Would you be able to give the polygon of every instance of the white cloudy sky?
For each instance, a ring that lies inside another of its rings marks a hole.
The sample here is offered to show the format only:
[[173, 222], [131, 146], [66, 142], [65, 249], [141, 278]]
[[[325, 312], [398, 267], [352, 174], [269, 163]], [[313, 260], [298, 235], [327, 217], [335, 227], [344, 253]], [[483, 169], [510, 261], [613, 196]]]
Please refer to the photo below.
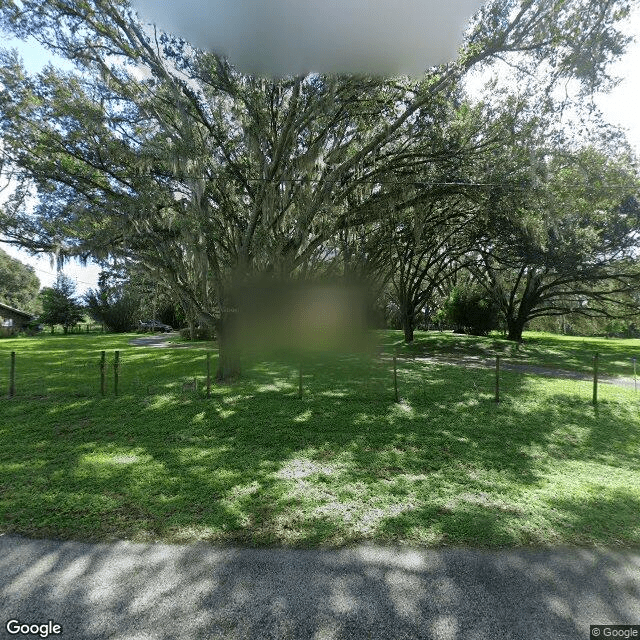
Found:
[[[326, 70], [360, 71], [371, 70], [417, 72], [417, 61], [422, 56], [435, 63], [441, 61], [443, 57], [454, 54], [457, 46], [455, 40], [463, 31], [455, 12], [440, 13], [443, 27], [440, 31], [447, 34], [447, 40], [432, 38], [433, 46], [428, 50], [420, 48], [410, 50], [395, 47], [381, 36], [380, 42], [391, 51], [385, 62], [386, 67], [376, 67], [378, 60], [365, 45], [364, 39], [350, 37], [350, 47], [339, 47], [336, 38], [347, 40], [345, 34], [363, 33], [365, 29], [361, 23], [357, 30], [358, 20], [368, 13], [361, 8], [363, 2], [370, 7], [369, 0], [346, 0], [341, 4], [349, 10], [340, 14], [348, 29], [333, 31], [327, 28], [324, 35], [312, 41], [310, 36], [290, 43], [285, 47], [277, 43], [286, 39], [278, 37], [279, 22], [269, 24], [274, 33], [262, 34], [264, 49], [271, 52], [271, 62], [256, 58], [256, 48], [244, 48], [218, 34], [219, 50], [226, 50], [234, 61], [239, 58], [246, 68], [266, 73], [298, 72], [305, 69], [300, 66]], [[624, 79], [610, 94], [599, 97], [597, 101], [609, 121], [627, 129], [628, 138], [640, 157], [640, 124], [637, 113], [640, 102], [640, 42], [634, 42], [625, 55], [614, 67], [614, 73]], [[176, 10], [178, 0], [134, 0], [141, 10], [164, 26], [163, 22], [186, 36], [193, 34], [191, 40], [198, 44], [211, 46], [214, 42], [206, 20], [189, 21], [185, 16], [197, 15], [195, 8], [202, 3], [197, 0], [180, 0], [183, 11]], [[390, 33], [412, 33], [416, 24], [424, 23], [426, 16], [413, 8], [417, 3], [404, 0], [386, 0], [386, 6], [392, 9], [391, 13], [380, 13], [376, 16], [369, 15], [365, 27], [382, 32], [384, 23], [390, 25]], [[31, 257], [27, 253], [5, 243], [0, 243], [0, 247], [8, 253], [35, 268], [42, 286], [50, 286], [55, 279], [55, 271], [46, 257]], [[12, 41], [5, 44], [18, 48], [29, 71], [38, 71], [50, 58], [50, 54], [32, 41], [27, 44]], [[78, 294], [96, 286], [99, 268], [91, 263], [86, 267], [73, 263], [65, 267], [64, 272], [76, 281]], [[255, 32], [260, 26], [256, 20], [247, 21], [246, 16], [230, 10], [228, 18], [234, 29]], [[450, 3], [434, 2], [430, 7], [453, 7], [467, 16], [481, 3], [477, 0], [450, 0]], [[629, 23], [629, 34], [640, 35], [640, 10], [637, 10]], [[296, 19], [307, 24], [320, 21], [319, 16], [300, 14]], [[403, 10], [410, 19], [408, 23], [396, 18]], [[278, 0], [281, 7], [294, 5], [293, 0]], [[227, 0], [217, 0], [209, 6], [223, 5]], [[256, 7], [263, 5], [263, 0], [252, 0]], [[430, 24], [437, 24], [432, 15]], [[325, 7], [338, 5], [324, 3]], [[453, 46], [447, 44], [453, 37]], [[407, 41], [407, 37], [395, 39]], [[312, 60], [319, 61], [316, 66]]]

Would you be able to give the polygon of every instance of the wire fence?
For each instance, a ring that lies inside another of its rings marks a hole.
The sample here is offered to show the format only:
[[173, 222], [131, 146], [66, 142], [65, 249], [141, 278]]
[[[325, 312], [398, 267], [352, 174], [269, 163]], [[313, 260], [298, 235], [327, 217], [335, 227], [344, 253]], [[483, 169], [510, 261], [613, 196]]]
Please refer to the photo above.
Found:
[[[387, 353], [376, 357], [344, 356], [298, 362], [275, 361], [250, 363], [243, 368], [243, 377], [234, 382], [247, 393], [276, 393], [284, 396], [340, 398], [364, 401], [427, 402], [448, 386], [463, 390], [457, 392], [493, 400], [496, 404], [519, 391], [526, 375], [545, 375], [579, 382], [582, 389], [589, 388], [592, 403], [597, 404], [602, 383], [611, 383], [638, 391], [636, 357], [630, 359], [628, 378], [614, 378], [602, 375], [603, 359], [599, 353], [593, 353], [591, 368], [580, 372], [548, 369], [501, 356], [463, 360], [448, 360], [435, 357], [409, 358]], [[234, 384], [216, 384], [217, 355], [204, 349], [158, 349], [153, 353], [128, 350], [23, 352], [11, 352], [0, 357], [0, 382], [8, 398], [25, 399], [147, 397], [165, 395], [177, 397], [206, 398], [231, 391]]]
[[78, 334], [101, 333], [105, 333], [105, 328], [103, 324], [87, 323], [82, 323], [66, 328], [60, 325], [47, 326], [41, 325], [37, 328], [29, 326], [7, 325], [0, 326], [0, 337], [11, 337], [32, 336], [38, 333], [57, 334]]

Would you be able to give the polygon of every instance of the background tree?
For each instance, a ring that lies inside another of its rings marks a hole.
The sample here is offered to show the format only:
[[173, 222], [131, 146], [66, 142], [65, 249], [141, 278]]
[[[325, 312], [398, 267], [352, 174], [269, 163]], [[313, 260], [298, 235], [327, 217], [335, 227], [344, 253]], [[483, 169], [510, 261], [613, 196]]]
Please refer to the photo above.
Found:
[[592, 147], [575, 152], [558, 153], [546, 160], [546, 177], [543, 183], [535, 185], [523, 180], [518, 188], [491, 194], [485, 241], [478, 251], [474, 273], [499, 305], [507, 327], [509, 339], [520, 341], [525, 324], [534, 318], [574, 313], [594, 317], [617, 317], [638, 312], [633, 297], [640, 287], [640, 271], [637, 260], [637, 241], [640, 230], [640, 206], [637, 197], [640, 186], [637, 172], [630, 157], [611, 158]]
[[65, 334], [83, 319], [84, 315], [84, 311], [78, 302], [74, 299], [75, 285], [72, 280], [63, 274], [59, 274], [53, 287], [47, 288], [43, 288], [40, 294], [42, 305], [42, 312], [40, 316], [40, 322], [51, 326], [51, 332], [54, 332], [55, 325], [59, 324], [62, 325]]
[[103, 324], [111, 331], [118, 333], [131, 331], [137, 328], [139, 321], [157, 320], [178, 329], [185, 324], [185, 313], [171, 296], [170, 291], [132, 264], [115, 268], [106, 268], [100, 272], [97, 290], [90, 289], [83, 297], [89, 315], [95, 320]]
[[125, 287], [125, 282], [109, 277], [109, 273], [102, 271], [98, 280], [98, 288], [88, 290], [83, 297], [87, 312], [93, 320], [102, 324], [110, 331], [117, 333], [122, 333], [130, 331], [136, 327], [141, 300]]
[[487, 293], [481, 286], [471, 280], [468, 280], [453, 287], [448, 298], [443, 306], [443, 318], [447, 324], [452, 325], [457, 332], [474, 335], [485, 336], [491, 331], [498, 327], [500, 310], [494, 298]]
[[24, 264], [18, 260], [11, 258], [7, 253], [0, 249], [0, 301], [14, 308], [36, 314], [40, 312], [38, 297], [40, 283], [32, 267]]

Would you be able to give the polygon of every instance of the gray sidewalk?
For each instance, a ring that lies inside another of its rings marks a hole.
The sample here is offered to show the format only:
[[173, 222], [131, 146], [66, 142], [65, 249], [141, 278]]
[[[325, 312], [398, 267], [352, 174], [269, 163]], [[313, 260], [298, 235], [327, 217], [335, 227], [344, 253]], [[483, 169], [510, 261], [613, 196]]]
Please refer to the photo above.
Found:
[[41, 624], [50, 620], [62, 626], [62, 635], [49, 635], [73, 640], [116, 639], [120, 640], [263, 639], [363, 640], [368, 639], [497, 640], [588, 640], [590, 624], [640, 624], [640, 551], [577, 549], [487, 551], [468, 549], [421, 550], [363, 545], [337, 550], [297, 550], [218, 548], [206, 545], [92, 544], [29, 539], [0, 535], [0, 638], [41, 637], [9, 634], [4, 626], [9, 619]]

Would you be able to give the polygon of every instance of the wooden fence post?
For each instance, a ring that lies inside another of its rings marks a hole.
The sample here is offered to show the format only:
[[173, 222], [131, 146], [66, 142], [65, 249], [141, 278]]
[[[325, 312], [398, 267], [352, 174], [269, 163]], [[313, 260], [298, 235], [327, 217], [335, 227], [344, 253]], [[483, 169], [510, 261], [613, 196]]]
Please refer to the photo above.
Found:
[[118, 390], [119, 368], [119, 361], [120, 351], [116, 349], [114, 360], [114, 388], [115, 396], [118, 396]]
[[597, 397], [598, 375], [598, 364], [599, 354], [596, 352], [593, 358], [594, 373], [593, 384], [593, 399], [592, 401], [594, 405], [597, 405]]
[[398, 387], [397, 382], [397, 352], [394, 352], [393, 358], [394, 378], [395, 403], [399, 403]]
[[496, 371], [495, 394], [495, 402], [498, 403], [500, 402], [499, 386], [500, 364], [500, 355], [496, 355]]
[[104, 397], [105, 395], [105, 384], [106, 362], [106, 351], [101, 351], [100, 369], [101, 381], [101, 396]]
[[206, 362], [207, 376], [207, 383], [206, 381], [207, 389], [207, 398], [210, 398], [211, 394], [211, 363], [210, 352], [207, 352]]
[[299, 392], [298, 394], [299, 398], [303, 398], [303, 384], [302, 367], [302, 363], [300, 363], [299, 368]]
[[632, 358], [633, 362], [634, 384], [634, 391], [637, 392], [637, 386], [636, 367], [636, 358], [634, 357]]
[[16, 352], [11, 352], [10, 361], [10, 369], [9, 392], [9, 398], [14, 397], [15, 393], [15, 374], [16, 356]]

